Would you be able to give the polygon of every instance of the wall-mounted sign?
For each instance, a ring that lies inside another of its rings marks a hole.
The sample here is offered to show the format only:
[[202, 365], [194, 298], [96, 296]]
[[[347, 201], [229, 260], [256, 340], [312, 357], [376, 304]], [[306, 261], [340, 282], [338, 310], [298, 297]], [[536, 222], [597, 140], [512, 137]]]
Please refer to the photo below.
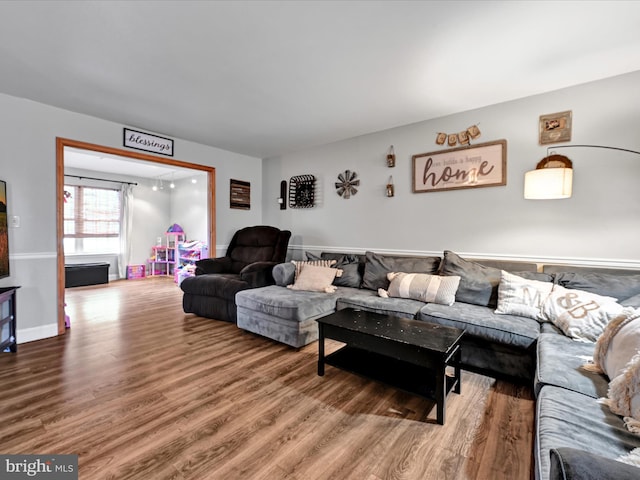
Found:
[[240, 180], [230, 179], [230, 208], [248, 210], [250, 210], [250, 182], [242, 181]]
[[169, 156], [173, 156], [173, 151], [174, 141], [170, 139], [126, 128], [124, 128], [123, 139], [123, 145], [127, 147]]
[[412, 158], [413, 162], [413, 192], [417, 193], [492, 186], [506, 185], [506, 140], [499, 140], [469, 147], [457, 148], [434, 152], [414, 155]]

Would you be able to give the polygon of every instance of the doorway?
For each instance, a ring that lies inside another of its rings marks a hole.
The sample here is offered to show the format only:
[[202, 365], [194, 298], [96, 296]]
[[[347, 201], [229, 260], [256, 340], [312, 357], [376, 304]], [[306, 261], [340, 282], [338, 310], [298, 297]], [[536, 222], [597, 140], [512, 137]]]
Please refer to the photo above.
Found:
[[63, 244], [64, 236], [64, 163], [65, 149], [71, 148], [127, 158], [138, 161], [151, 162], [181, 168], [197, 170], [207, 173], [207, 202], [208, 218], [207, 238], [210, 248], [214, 248], [215, 244], [215, 168], [186, 162], [180, 160], [124, 150], [62, 138], [56, 138], [56, 213], [57, 261], [58, 335], [65, 334], [65, 318], [64, 305], [65, 291], [64, 248]]

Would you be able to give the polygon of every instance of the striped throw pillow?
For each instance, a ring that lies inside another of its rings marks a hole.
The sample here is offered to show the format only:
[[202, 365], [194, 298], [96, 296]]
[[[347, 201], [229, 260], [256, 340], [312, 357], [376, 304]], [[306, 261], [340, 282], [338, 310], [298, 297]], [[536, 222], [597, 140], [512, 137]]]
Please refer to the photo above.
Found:
[[337, 260], [326, 260], [319, 260], [297, 261], [293, 260], [291, 261], [295, 266], [295, 272], [294, 281], [299, 277], [301, 270], [305, 265], [309, 265], [323, 267], [330, 267], [337, 263]]
[[441, 276], [428, 274], [395, 272], [389, 272], [387, 275], [390, 285], [388, 290], [379, 289], [378, 294], [382, 296], [413, 299], [428, 303], [434, 303], [446, 305], [452, 305], [455, 301], [455, 295], [460, 282], [460, 276]]

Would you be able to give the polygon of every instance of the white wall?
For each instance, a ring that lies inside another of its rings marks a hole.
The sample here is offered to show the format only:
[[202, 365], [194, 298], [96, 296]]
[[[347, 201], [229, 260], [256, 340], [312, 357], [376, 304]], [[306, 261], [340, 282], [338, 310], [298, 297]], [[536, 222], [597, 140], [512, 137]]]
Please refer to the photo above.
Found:
[[[191, 177], [175, 181], [176, 188], [171, 191], [171, 223], [176, 223], [180, 224], [185, 232], [187, 241], [198, 240], [208, 244], [207, 225], [208, 225], [207, 198], [207, 175], [201, 173], [193, 176], [198, 180], [195, 184], [191, 182]], [[224, 208], [224, 205], [219, 205], [218, 209]], [[218, 188], [224, 188], [221, 184]]]
[[[627, 75], [384, 131], [265, 160], [263, 164], [263, 222], [292, 230], [291, 245], [296, 249], [355, 251], [365, 250], [440, 254], [445, 249], [480, 257], [501, 257], [596, 264], [603, 263], [640, 268], [640, 248], [637, 240], [640, 235], [640, 155], [594, 149], [566, 149], [559, 152], [574, 161], [574, 196], [566, 200], [531, 201], [523, 199], [523, 178], [546, 154], [546, 146], [538, 145], [538, 121], [540, 115], [569, 110], [573, 111], [573, 134], [571, 144], [596, 144], [640, 150], [640, 111], [637, 102], [640, 97], [640, 71]], [[412, 155], [445, 149], [434, 144], [437, 132], [455, 133], [477, 123], [482, 133], [475, 143], [507, 139], [507, 186], [415, 194], [411, 192]], [[314, 174], [318, 179], [320, 204], [312, 209], [278, 209], [279, 181], [301, 174]], [[361, 181], [359, 192], [348, 201], [336, 195], [334, 184], [345, 169], [356, 171]], [[395, 168], [387, 168], [385, 158], [390, 145], [394, 145], [397, 159]], [[386, 198], [385, 188], [389, 175], [393, 175], [396, 197]]]
[[[0, 178], [7, 181], [8, 215], [20, 215], [21, 227], [9, 229], [11, 277], [0, 280], [0, 286], [18, 285], [18, 341], [23, 342], [57, 334], [56, 177], [56, 136], [122, 149], [123, 125], [6, 95], [0, 95]], [[217, 206], [216, 225], [217, 241], [226, 245], [237, 228], [262, 223], [262, 213], [258, 204], [249, 211], [229, 210], [228, 203], [230, 177], [250, 181], [256, 198], [261, 198], [262, 161], [258, 159], [175, 138], [175, 159], [187, 162], [216, 167], [216, 200]], [[144, 130], [144, 125], [130, 125], [138, 129]]]

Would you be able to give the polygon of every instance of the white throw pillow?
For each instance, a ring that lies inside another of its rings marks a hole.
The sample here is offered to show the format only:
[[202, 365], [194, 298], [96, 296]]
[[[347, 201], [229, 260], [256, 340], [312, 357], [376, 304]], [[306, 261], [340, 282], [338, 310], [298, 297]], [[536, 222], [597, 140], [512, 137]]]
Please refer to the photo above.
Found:
[[634, 309], [630, 307], [625, 307], [621, 313], [609, 322], [600, 336], [596, 344], [593, 357], [594, 365], [611, 380], [621, 374], [631, 359], [640, 349], [640, 309]]
[[331, 284], [335, 277], [342, 274], [342, 269], [305, 264], [300, 266], [300, 270], [294, 284], [286, 286], [293, 290], [315, 291], [319, 292], [332, 293], [336, 291], [337, 287]]
[[507, 272], [503, 270], [501, 273], [501, 278], [498, 290], [498, 305], [495, 314], [508, 314], [526, 317], [541, 321], [545, 320], [541, 309], [544, 302], [551, 292], [553, 287], [553, 283], [527, 279]]
[[378, 295], [385, 298], [391, 297], [404, 298], [408, 298], [421, 301], [427, 303], [434, 303], [448, 305], [452, 305], [455, 301], [455, 295], [460, 282], [460, 276], [440, 276], [428, 274], [395, 272], [389, 272], [386, 276], [390, 283], [388, 290], [378, 289]]
[[620, 314], [624, 307], [616, 302], [616, 298], [601, 296], [593, 293], [572, 289], [568, 289], [559, 285], [554, 285], [551, 292], [543, 304], [542, 311], [544, 318], [560, 328], [564, 334], [576, 340], [587, 342], [596, 342], [608, 323], [615, 317]]

